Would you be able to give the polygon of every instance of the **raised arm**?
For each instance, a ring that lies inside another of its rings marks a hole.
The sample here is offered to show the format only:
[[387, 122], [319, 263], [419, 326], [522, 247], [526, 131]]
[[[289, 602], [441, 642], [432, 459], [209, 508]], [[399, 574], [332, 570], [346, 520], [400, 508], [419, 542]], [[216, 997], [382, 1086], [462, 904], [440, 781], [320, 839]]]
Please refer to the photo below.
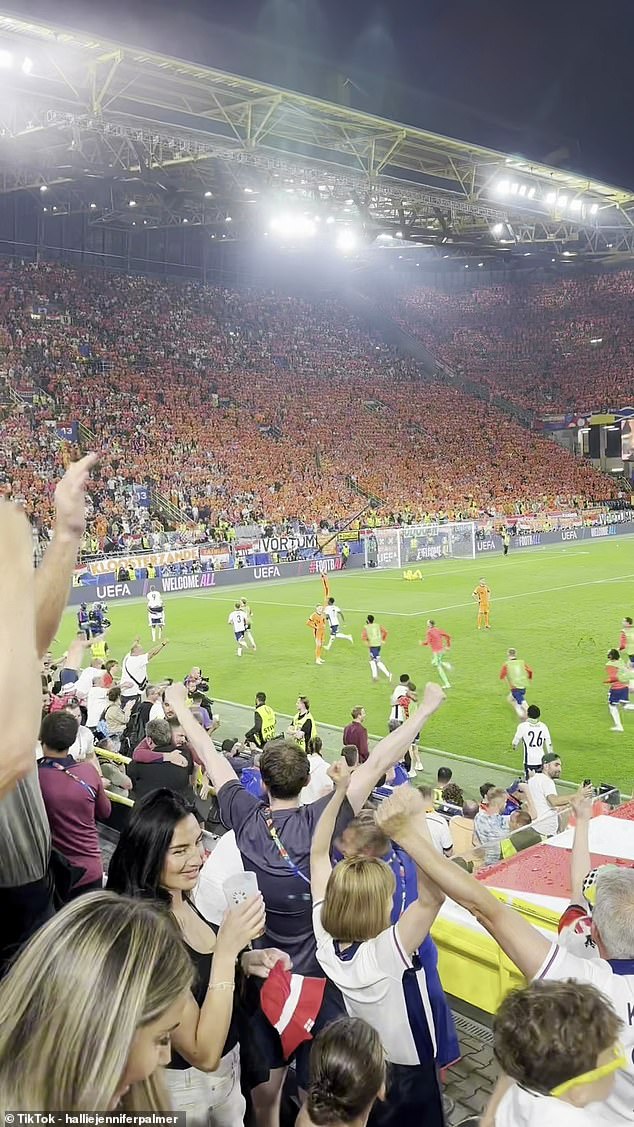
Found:
[[571, 902], [578, 905], [583, 904], [583, 882], [592, 867], [589, 846], [589, 826], [592, 815], [592, 798], [581, 798], [577, 794], [570, 799], [576, 817], [570, 863], [571, 887]]
[[348, 799], [355, 813], [359, 812], [381, 777], [400, 760], [426, 722], [438, 709], [446, 698], [440, 686], [430, 682], [426, 685], [422, 703], [413, 715], [402, 725], [388, 735], [376, 745], [365, 762], [360, 765], [354, 773], [348, 789]]
[[444, 894], [433, 881], [426, 877], [422, 870], [417, 866], [417, 898], [405, 911], [398, 921], [397, 926], [398, 934], [402, 945], [405, 951], [410, 954], [417, 950], [428, 934], [445, 899]]
[[70, 464], [55, 491], [56, 515], [53, 538], [47, 548], [42, 562], [35, 575], [36, 625], [36, 641], [38, 656], [42, 657], [49, 649], [54, 639], [68, 599], [68, 594], [81, 540], [85, 530], [85, 493], [91, 471], [98, 459], [96, 454], [90, 453], [77, 462]]
[[0, 759], [0, 799], [35, 767], [35, 749], [41, 717], [41, 686], [38, 655], [36, 651], [36, 615], [31, 533], [26, 516], [13, 504], [1, 503], [0, 508], [0, 660], [0, 713], [3, 719], [3, 737]]
[[213, 741], [209, 735], [193, 716], [187, 702], [187, 690], [183, 684], [174, 683], [165, 690], [165, 700], [173, 709], [192, 749], [198, 756], [217, 794], [225, 783], [239, 781], [236, 773], [231, 765], [223, 755], [217, 751]]
[[328, 774], [335, 784], [335, 791], [330, 801], [325, 807], [317, 823], [312, 840], [310, 857], [311, 889], [313, 902], [323, 899], [331, 870], [330, 851], [332, 838], [335, 831], [336, 821], [346, 795], [352, 775], [345, 760], [338, 760], [328, 770]]
[[551, 947], [550, 942], [518, 913], [500, 902], [485, 886], [435, 850], [425, 823], [423, 802], [419, 792], [404, 786], [396, 789], [394, 795], [382, 803], [376, 814], [377, 823], [391, 839], [396, 840], [410, 855], [418, 866], [444, 893], [471, 913], [493, 937], [512, 961], [527, 978], [533, 978], [544, 962]]

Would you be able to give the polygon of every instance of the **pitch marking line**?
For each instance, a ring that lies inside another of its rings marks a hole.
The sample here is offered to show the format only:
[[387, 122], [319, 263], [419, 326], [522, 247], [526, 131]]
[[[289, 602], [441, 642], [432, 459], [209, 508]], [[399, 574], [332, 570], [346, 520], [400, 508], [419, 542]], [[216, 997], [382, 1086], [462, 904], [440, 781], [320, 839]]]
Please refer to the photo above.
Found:
[[[500, 602], [532, 597], [539, 594], [552, 593], [570, 589], [582, 588], [587, 586], [621, 582], [634, 578], [634, 572], [623, 575], [601, 579], [597, 579], [549, 588], [526, 591], [492, 599], [492, 606]], [[475, 605], [473, 600], [466, 602], [441, 606], [429, 607], [417, 612], [401, 612], [374, 610], [375, 614], [387, 617], [420, 617], [441, 611], [471, 607]], [[253, 601], [256, 605], [286, 608], [290, 607], [307, 609], [308, 603], [297, 603], [279, 602], [259, 599]], [[213, 595], [201, 595], [197, 592], [180, 592], [185, 596], [214, 600], [218, 602], [234, 603], [236, 599]], [[343, 613], [367, 613], [367, 607], [361, 608], [354, 608], [346, 607]]]

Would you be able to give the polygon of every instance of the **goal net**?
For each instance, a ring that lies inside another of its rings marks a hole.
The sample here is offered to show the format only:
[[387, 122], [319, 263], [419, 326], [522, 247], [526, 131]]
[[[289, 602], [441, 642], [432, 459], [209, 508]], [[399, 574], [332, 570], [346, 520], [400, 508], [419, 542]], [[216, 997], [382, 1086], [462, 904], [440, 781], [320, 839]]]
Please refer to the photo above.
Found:
[[447, 558], [457, 558], [474, 559], [476, 554], [475, 522], [449, 523], [367, 530], [364, 534], [364, 558], [366, 568], [407, 568], [432, 560]]

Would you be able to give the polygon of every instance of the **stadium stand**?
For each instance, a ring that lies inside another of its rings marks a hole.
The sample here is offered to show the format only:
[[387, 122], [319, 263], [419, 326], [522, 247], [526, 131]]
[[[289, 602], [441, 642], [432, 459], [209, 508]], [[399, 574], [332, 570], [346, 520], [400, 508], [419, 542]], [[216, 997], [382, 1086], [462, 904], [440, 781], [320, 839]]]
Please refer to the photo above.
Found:
[[491, 392], [524, 409], [537, 412], [560, 411], [585, 412], [619, 408], [630, 403], [634, 392], [632, 313], [634, 301], [634, 273], [625, 270], [612, 274], [529, 282], [522, 279], [509, 284], [484, 286], [460, 294], [420, 286], [387, 303], [391, 314], [403, 328], [415, 335], [447, 369], [483, 386]]
[[73, 422], [97, 436], [102, 458], [93, 489], [91, 530], [102, 544], [148, 516], [135, 505], [132, 483], [147, 484], [203, 530], [223, 520], [233, 524], [253, 520], [279, 523], [294, 517], [315, 524], [325, 513], [334, 522], [353, 513], [359, 489], [381, 500], [380, 516], [424, 517], [439, 513], [453, 520], [493, 511], [504, 514], [581, 506], [617, 496], [615, 482], [543, 437], [530, 433], [500, 410], [447, 384], [423, 377], [415, 360], [391, 352], [333, 298], [309, 301], [270, 292], [238, 291], [41, 265], [7, 269], [0, 275], [1, 349], [10, 396], [4, 404], [0, 467], [7, 494], [22, 498], [44, 528], [51, 527], [51, 478], [78, 453], [58, 439], [57, 426]]

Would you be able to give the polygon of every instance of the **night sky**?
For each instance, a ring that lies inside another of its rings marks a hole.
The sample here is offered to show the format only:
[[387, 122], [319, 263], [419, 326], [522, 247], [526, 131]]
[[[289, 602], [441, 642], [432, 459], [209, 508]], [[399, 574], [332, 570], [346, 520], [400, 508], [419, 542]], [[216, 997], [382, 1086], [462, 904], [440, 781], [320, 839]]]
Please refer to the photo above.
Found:
[[22, 0], [19, 13], [94, 31], [117, 39], [329, 98], [439, 132], [574, 168], [607, 181], [634, 189], [634, 78], [631, 58], [634, 45], [634, 0], [537, 0], [521, 5], [518, 0], [395, 0], [375, 4], [352, 0], [107, 0]]

